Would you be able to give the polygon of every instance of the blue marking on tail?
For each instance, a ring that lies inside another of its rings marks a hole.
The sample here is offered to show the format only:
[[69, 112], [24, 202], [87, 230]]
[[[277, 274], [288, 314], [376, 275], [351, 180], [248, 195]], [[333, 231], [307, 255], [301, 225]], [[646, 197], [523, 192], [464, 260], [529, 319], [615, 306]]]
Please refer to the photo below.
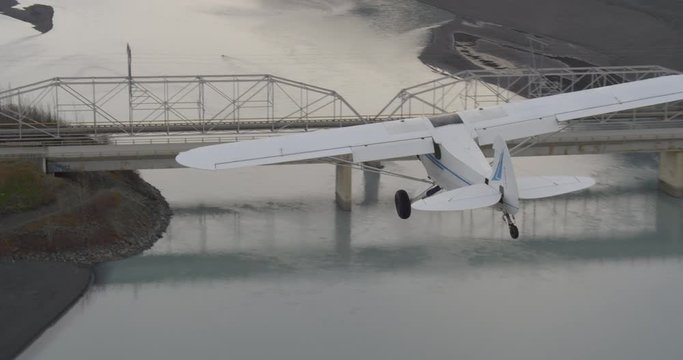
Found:
[[438, 160], [431, 154], [426, 154], [426, 157], [433, 163], [442, 170], [444, 170], [456, 177], [460, 180], [468, 185], [472, 185], [472, 183], [471, 183], [461, 176], [457, 174], [445, 165]]
[[503, 173], [503, 159], [504, 155], [502, 156], [501, 156], [500, 160], [497, 165], [497, 167], [494, 175], [491, 180], [496, 181], [497, 181], [501, 180]]

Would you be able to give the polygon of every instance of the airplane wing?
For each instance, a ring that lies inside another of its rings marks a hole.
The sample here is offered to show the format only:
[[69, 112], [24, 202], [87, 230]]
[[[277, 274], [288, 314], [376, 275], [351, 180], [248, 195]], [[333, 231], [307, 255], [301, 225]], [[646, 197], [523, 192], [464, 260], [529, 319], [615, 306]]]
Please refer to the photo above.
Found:
[[546, 97], [505, 104], [498, 106], [429, 118], [416, 118], [290, 135], [250, 141], [201, 147], [181, 153], [176, 157], [177, 162], [188, 167], [213, 170], [297, 161], [351, 154], [354, 162], [378, 160], [433, 153], [435, 138], [437, 143], [452, 144], [457, 148], [464, 146], [462, 141], [453, 144], [453, 139], [441, 139], [440, 133], [446, 134], [448, 125], [465, 124], [472, 138], [477, 139], [479, 145], [491, 144], [497, 136], [507, 140], [553, 132], [560, 129], [558, 122], [594, 115], [674, 101], [683, 99], [683, 75], [675, 75]]
[[672, 75], [580, 91], [532, 99], [473, 110], [459, 112], [458, 115], [470, 130], [472, 137], [478, 140], [479, 145], [492, 144], [496, 136], [501, 136], [505, 141], [553, 132], [560, 130], [559, 122], [669, 102], [683, 100], [683, 75]]
[[588, 188], [595, 184], [595, 180], [589, 177], [565, 176], [538, 176], [536, 177], [518, 177], [517, 180], [519, 199], [537, 199], [555, 196]]
[[351, 154], [354, 162], [361, 162], [433, 153], [434, 147], [432, 135], [434, 128], [428, 118], [416, 118], [342, 128], [325, 130], [233, 143], [215, 145], [196, 148], [179, 154], [176, 158], [177, 162], [185, 166], [202, 169], [214, 170], [297, 161]]
[[486, 207], [493, 205], [499, 202], [501, 198], [500, 192], [485, 184], [476, 184], [444, 192], [416, 201], [412, 204], [412, 208], [423, 211], [453, 211], [474, 209]]

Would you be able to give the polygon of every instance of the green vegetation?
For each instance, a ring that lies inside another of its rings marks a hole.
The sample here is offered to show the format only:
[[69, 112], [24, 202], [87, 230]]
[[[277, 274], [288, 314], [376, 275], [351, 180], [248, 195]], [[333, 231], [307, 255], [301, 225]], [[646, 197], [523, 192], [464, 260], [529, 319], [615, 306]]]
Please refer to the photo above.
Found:
[[24, 108], [14, 104], [7, 104], [3, 105], [0, 105], [0, 124], [6, 126], [10, 125], [15, 127], [17, 124], [16, 120], [9, 116], [17, 117], [21, 113], [23, 118], [30, 119], [29, 122], [34, 123], [39, 123], [43, 125], [48, 125], [52, 126], [56, 125], [58, 121], [56, 117], [49, 111], [34, 107]]
[[[116, 259], [139, 253], [153, 244], [167, 226], [171, 214], [168, 205], [158, 191], [132, 171], [105, 172], [84, 172], [62, 173], [58, 176], [44, 175], [41, 160], [32, 158], [5, 160], [0, 157], [0, 258], [53, 260], [89, 264]], [[107, 140], [79, 135], [54, 137], [45, 135], [35, 129], [40, 127], [53, 128], [59, 121], [51, 112], [33, 108], [21, 108], [12, 104], [0, 105], [0, 129], [17, 129], [18, 123], [15, 118], [23, 118], [26, 125], [23, 138], [0, 138], [0, 144], [13, 146], [18, 142], [26, 141], [25, 146], [52, 145], [74, 141], [81, 143], [101, 143]]]
[[[61, 185], [63, 181], [43, 173], [37, 164], [29, 160], [17, 160], [15, 161], [0, 161], [0, 215], [15, 213], [36, 208], [54, 201], [56, 197], [56, 192]], [[17, 121], [11, 117], [20, 114], [30, 122], [46, 125], [56, 124], [56, 118], [48, 111], [33, 107], [22, 108], [13, 104], [0, 105], [0, 128], [13, 128], [17, 126]]]
[[[106, 136], [92, 136], [76, 134], [61, 134], [58, 136], [54, 136], [56, 128], [64, 128], [69, 126], [68, 123], [58, 118], [52, 111], [38, 107], [19, 106], [15, 104], [0, 104], [0, 130], [5, 130], [9, 133], [15, 131], [14, 135], [4, 135], [0, 139], [0, 143], [8, 143], [14, 144], [22, 142], [33, 145], [57, 145], [70, 143], [87, 144], [103, 144], [109, 142]], [[18, 137], [20, 128], [22, 131], [22, 136]], [[16, 119], [22, 119], [21, 123]]]
[[56, 196], [56, 192], [63, 184], [62, 180], [49, 175], [44, 174], [38, 166], [27, 161], [5, 161], [0, 163], [0, 214], [8, 214], [33, 209], [51, 202], [55, 200]]

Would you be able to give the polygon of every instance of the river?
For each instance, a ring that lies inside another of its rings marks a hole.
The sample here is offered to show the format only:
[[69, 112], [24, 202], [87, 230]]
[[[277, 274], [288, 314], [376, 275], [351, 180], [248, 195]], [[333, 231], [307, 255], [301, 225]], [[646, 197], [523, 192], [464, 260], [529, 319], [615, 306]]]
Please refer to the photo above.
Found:
[[[384, 359], [448, 358], [563, 359], [589, 358], [612, 359], [676, 359], [683, 349], [678, 337], [683, 329], [683, 314], [678, 309], [683, 290], [683, 233], [681, 200], [670, 198], [656, 190], [656, 158], [641, 155], [518, 159], [518, 172], [537, 174], [539, 165], [550, 174], [578, 173], [596, 176], [599, 185], [588, 191], [552, 200], [527, 202], [519, 216], [522, 240], [510, 240], [498, 214], [488, 210], [438, 214], [417, 213], [407, 222], [395, 217], [392, 192], [400, 186], [414, 192], [421, 186], [382, 176], [376, 201], [361, 172], [355, 174], [353, 212], [338, 211], [333, 201], [334, 168], [330, 165], [282, 166], [211, 173], [188, 170], [144, 171], [144, 178], [162, 190], [176, 213], [165, 236], [150, 250], [138, 257], [99, 266], [96, 284], [80, 302], [24, 354], [23, 358], [54, 359], [85, 358], [112, 359], [123, 358], [338, 359], [361, 358]], [[416, 162], [387, 163], [387, 169], [420, 176], [421, 170]]]
[[[351, 212], [339, 211], [334, 203], [334, 167], [327, 165], [277, 166], [208, 173], [189, 169], [142, 171], [143, 177], [163, 192], [175, 214], [165, 236], [143, 255], [99, 266], [92, 289], [57, 323], [21, 355], [20, 359], [185, 359], [571, 359], [679, 359], [682, 352], [683, 314], [679, 309], [683, 291], [683, 202], [657, 192], [657, 157], [636, 155], [515, 159], [518, 175], [591, 175], [599, 181], [591, 190], [555, 199], [526, 202], [518, 217], [522, 239], [510, 240], [499, 214], [487, 209], [445, 214], [415, 213], [409, 221], [399, 220], [393, 209], [393, 192], [400, 187], [416, 193], [423, 185], [385, 176], [380, 179], [354, 172], [354, 205]], [[125, 68], [124, 52], [126, 40], [134, 47], [136, 71], [159, 73], [196, 73], [269, 72], [337, 90], [361, 111], [378, 109], [401, 88], [435, 76], [415, 58], [427, 39], [426, 26], [444, 21], [444, 13], [407, 0], [370, 2], [297, 0], [247, 1], [102, 1], [69, 0], [56, 3], [55, 29], [46, 35], [18, 38], [2, 33], [4, 80], [13, 84], [62, 75], [121, 75]], [[424, 173], [417, 162], [387, 162], [387, 170], [423, 177]]]

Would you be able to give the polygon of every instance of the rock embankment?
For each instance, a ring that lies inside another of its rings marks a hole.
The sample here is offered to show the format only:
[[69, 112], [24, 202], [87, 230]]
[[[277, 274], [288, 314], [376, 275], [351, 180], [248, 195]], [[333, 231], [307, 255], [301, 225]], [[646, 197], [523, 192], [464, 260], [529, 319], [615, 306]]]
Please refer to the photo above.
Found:
[[151, 247], [163, 233], [168, 225], [171, 214], [170, 207], [158, 190], [146, 182], [135, 172], [123, 171], [119, 172], [77, 173], [61, 175], [61, 184], [52, 203], [32, 210], [5, 215], [0, 220], [0, 258], [7, 260], [27, 260], [68, 262], [80, 264], [91, 264], [123, 258], [140, 253]]
[[128, 171], [66, 174], [56, 177], [43, 174], [35, 165], [21, 161], [0, 163], [0, 280], [0, 334], [0, 359], [15, 357], [74, 304], [87, 289], [92, 277], [91, 264], [119, 259], [140, 253], [152, 246], [165, 230], [170, 220], [171, 212], [168, 204], [158, 190], [143, 180], [137, 173]]

